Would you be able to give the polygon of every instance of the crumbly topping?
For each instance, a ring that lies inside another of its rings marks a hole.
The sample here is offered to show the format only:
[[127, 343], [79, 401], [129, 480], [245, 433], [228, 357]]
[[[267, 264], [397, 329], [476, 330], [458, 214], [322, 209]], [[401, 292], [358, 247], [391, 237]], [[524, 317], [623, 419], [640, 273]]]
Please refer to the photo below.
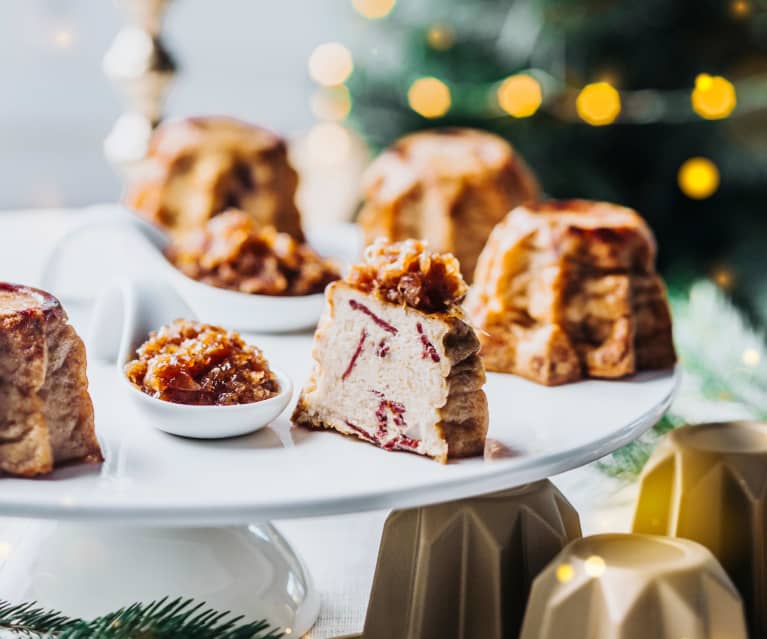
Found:
[[136, 351], [137, 358], [125, 365], [125, 375], [140, 390], [156, 398], [176, 403], [202, 405], [226, 405], [258, 402], [278, 394], [279, 385], [260, 349], [245, 343], [237, 332], [197, 322], [179, 319], [150, 334], [148, 339]]
[[252, 217], [240, 211], [230, 210], [211, 218], [205, 228], [193, 231], [174, 241], [167, 251], [167, 258], [187, 276], [210, 285], [251, 294], [297, 296], [322, 292], [327, 284], [340, 278], [338, 269], [334, 263], [321, 257], [307, 245], [298, 242], [288, 234], [279, 232], [270, 226], [259, 227]]
[[458, 311], [468, 289], [461, 274], [458, 260], [450, 253], [430, 252], [424, 242], [413, 240], [392, 243], [379, 239], [366, 248], [363, 262], [352, 267], [346, 279], [349, 284], [362, 291], [377, 294], [382, 300], [397, 304], [404, 304], [427, 313]]

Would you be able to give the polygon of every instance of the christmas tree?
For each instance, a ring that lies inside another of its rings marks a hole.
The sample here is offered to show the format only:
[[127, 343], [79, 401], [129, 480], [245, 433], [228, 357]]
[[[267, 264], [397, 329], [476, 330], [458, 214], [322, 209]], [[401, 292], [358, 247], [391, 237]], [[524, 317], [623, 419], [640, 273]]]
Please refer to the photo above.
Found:
[[659, 238], [661, 269], [675, 285], [704, 274], [729, 290], [754, 318], [767, 319], [767, 287], [764, 283], [764, 248], [767, 243], [767, 5], [764, 0], [517, 0], [426, 0], [396, 3], [392, 0], [352, 0], [357, 13], [356, 41], [349, 44], [355, 67], [346, 84], [328, 89], [351, 99], [351, 122], [376, 149], [385, 146], [406, 132], [430, 127], [469, 126], [491, 130], [507, 138], [532, 165], [548, 196], [604, 199], [633, 206], [647, 218]]

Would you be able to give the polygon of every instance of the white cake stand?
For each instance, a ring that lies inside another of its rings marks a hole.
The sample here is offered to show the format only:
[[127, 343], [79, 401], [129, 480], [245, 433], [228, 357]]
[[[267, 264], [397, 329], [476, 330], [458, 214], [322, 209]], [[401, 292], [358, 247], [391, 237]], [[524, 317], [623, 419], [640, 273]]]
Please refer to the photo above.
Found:
[[[137, 411], [123, 392], [115, 368], [91, 361], [89, 371], [99, 437], [107, 459], [102, 466], [71, 466], [40, 480], [0, 478], [0, 516], [30, 518], [5, 527], [0, 542], [0, 598], [13, 601], [32, 600], [75, 616], [91, 617], [134, 602], [167, 596], [188, 596], [251, 618], [265, 618], [291, 636], [299, 636], [312, 626], [319, 609], [319, 596], [301, 560], [269, 522], [273, 520], [417, 506], [483, 494], [542, 479], [589, 463], [632, 441], [658, 421], [669, 405], [678, 382], [678, 371], [646, 373], [621, 381], [590, 381], [549, 389], [513, 376], [490, 374], [486, 388], [490, 406], [491, 422], [486, 456], [443, 465], [406, 453], [392, 453], [331, 433], [290, 429], [290, 407], [273, 425], [249, 436], [218, 441], [182, 439], [156, 430]], [[251, 336], [274, 365], [289, 373], [297, 390], [310, 372], [311, 333], [279, 336]], [[81, 274], [65, 281], [84, 281], [88, 270], [104, 275], [112, 248], [102, 243], [99, 269], [80, 263]], [[88, 312], [66, 305], [76, 326], [84, 335]], [[24, 252], [11, 243], [4, 250], [11, 258]]]

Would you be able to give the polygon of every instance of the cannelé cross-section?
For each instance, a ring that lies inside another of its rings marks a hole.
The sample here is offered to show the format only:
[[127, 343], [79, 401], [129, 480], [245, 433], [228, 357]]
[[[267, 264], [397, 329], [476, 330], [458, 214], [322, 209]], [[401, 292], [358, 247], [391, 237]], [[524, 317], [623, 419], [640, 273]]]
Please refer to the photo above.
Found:
[[479, 259], [473, 288], [467, 300], [468, 312], [480, 335], [482, 359], [488, 370], [518, 374], [548, 386], [570, 382], [586, 377], [619, 378], [640, 370], [670, 368], [676, 360], [672, 337], [672, 324], [664, 284], [655, 271], [656, 245], [650, 228], [636, 211], [610, 203], [575, 200], [541, 202], [517, 207], [493, 231]]
[[426, 455], [444, 463], [449, 459], [483, 453], [488, 423], [487, 399], [482, 388], [486, 376], [478, 354], [479, 342], [471, 326], [463, 320], [460, 304], [467, 290], [454, 256], [430, 252], [423, 243], [412, 240], [398, 243], [377, 242], [367, 248], [364, 262], [352, 267], [346, 279], [330, 284], [326, 290], [327, 306], [315, 335], [313, 372], [300, 397], [292, 421], [305, 427], [332, 429], [384, 448]]
[[49, 294], [30, 287], [0, 283], [0, 473], [30, 476], [51, 472], [56, 464], [75, 461], [95, 463], [103, 460], [94, 430], [94, 414], [86, 374], [86, 357], [84, 344], [68, 321], [67, 315], [58, 300]]

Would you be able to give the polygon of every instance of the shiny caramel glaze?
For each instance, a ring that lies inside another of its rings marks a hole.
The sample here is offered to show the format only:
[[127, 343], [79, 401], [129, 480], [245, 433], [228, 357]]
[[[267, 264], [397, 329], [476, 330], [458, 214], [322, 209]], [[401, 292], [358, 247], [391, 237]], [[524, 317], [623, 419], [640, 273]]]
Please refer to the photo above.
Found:
[[274, 396], [279, 393], [279, 385], [260, 349], [245, 343], [237, 332], [193, 321], [179, 319], [150, 334], [148, 339], [136, 350], [137, 358], [125, 365], [125, 374], [138, 389], [156, 398], [176, 403], [200, 405], [228, 405], [258, 402]]
[[364, 262], [352, 266], [345, 280], [359, 290], [375, 294], [382, 300], [397, 304], [403, 304], [427, 313], [433, 313], [457, 310], [467, 291], [467, 286], [461, 274], [458, 261], [451, 253], [438, 253], [429, 250], [424, 242], [413, 240], [390, 243], [381, 238], [366, 248]]

